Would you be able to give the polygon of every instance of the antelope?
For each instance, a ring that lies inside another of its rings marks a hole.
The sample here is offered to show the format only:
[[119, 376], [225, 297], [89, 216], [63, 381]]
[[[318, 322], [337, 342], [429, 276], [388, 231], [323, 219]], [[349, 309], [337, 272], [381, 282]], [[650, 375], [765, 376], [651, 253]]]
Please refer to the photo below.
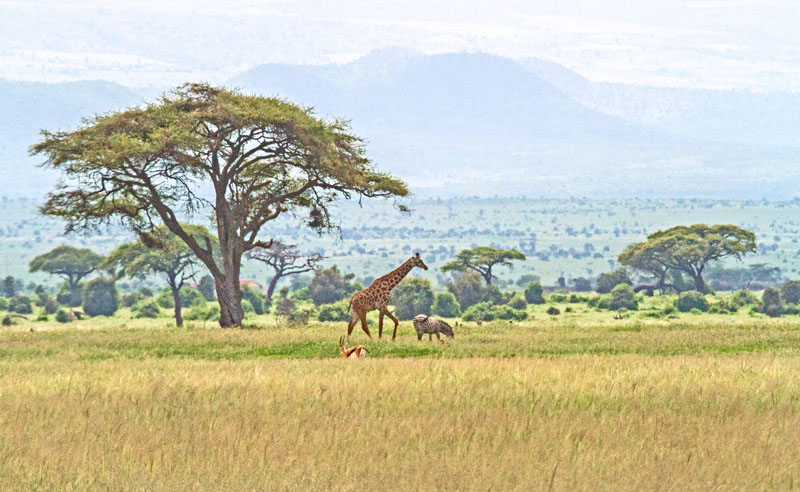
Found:
[[350, 348], [346, 348], [344, 342], [345, 337], [341, 336], [339, 342], [339, 350], [343, 357], [353, 359], [358, 359], [366, 357], [368, 351], [365, 346], [360, 345], [356, 345]]

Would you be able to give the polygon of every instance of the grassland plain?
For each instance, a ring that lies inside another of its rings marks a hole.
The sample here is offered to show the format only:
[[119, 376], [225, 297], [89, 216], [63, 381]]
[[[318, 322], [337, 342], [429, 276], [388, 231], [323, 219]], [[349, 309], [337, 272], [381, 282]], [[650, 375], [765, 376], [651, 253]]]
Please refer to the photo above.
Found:
[[745, 316], [681, 315], [676, 320], [622, 319], [586, 314], [572, 318], [543, 318], [521, 323], [500, 322], [459, 327], [455, 340], [445, 344], [417, 342], [408, 323], [403, 324], [396, 343], [353, 337], [370, 348], [370, 359], [355, 361], [337, 358], [337, 339], [345, 327], [339, 322], [290, 327], [259, 319], [241, 331], [192, 324], [183, 329], [170, 328], [166, 320], [98, 319], [66, 325], [25, 323], [0, 331], [0, 482], [2, 490], [348, 490], [365, 489], [420, 490], [626, 490], [793, 489], [800, 485], [800, 318], [767, 319]]

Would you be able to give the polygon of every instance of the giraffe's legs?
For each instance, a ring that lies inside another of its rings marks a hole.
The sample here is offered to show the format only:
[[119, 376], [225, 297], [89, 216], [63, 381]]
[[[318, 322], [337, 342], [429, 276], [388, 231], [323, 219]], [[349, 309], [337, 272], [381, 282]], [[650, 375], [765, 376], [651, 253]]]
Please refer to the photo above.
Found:
[[366, 318], [366, 313], [367, 312], [363, 311], [358, 313], [359, 316], [361, 321], [362, 329], [367, 335], [371, 340], [371, 335], [368, 328]]
[[394, 341], [396, 337], [396, 334], [399, 322], [397, 318], [388, 311], [385, 307], [382, 311], [382, 313], [389, 317], [394, 323], [394, 327], [392, 339]]
[[349, 323], [348, 324], [347, 334], [348, 338], [350, 336], [355, 325], [358, 321], [359, 318], [355, 311], [354, 311], [352, 315], [352, 317]]
[[384, 312], [381, 310], [379, 313], [379, 339], [382, 338], [382, 334], [384, 317]]

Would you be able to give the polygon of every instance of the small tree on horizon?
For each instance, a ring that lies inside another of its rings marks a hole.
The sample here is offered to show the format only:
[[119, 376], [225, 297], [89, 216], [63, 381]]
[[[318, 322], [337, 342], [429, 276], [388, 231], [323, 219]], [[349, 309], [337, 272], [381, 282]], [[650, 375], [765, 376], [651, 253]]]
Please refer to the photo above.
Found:
[[278, 282], [282, 277], [310, 272], [316, 270], [323, 258], [319, 253], [315, 253], [308, 255], [301, 254], [295, 245], [287, 245], [278, 241], [273, 241], [269, 248], [256, 248], [248, 253], [248, 258], [265, 263], [273, 269], [274, 273], [269, 283], [266, 295], [268, 301], [271, 300]]
[[80, 281], [97, 270], [104, 257], [86, 248], [78, 248], [66, 245], [57, 247], [46, 253], [34, 257], [29, 263], [29, 269], [31, 273], [42, 271], [54, 275], [58, 275], [64, 277], [69, 294], [69, 305], [76, 306], [80, 304], [82, 294], [79, 287]]
[[526, 260], [525, 254], [513, 249], [507, 250], [484, 246], [480, 246], [472, 249], [463, 250], [456, 255], [456, 259], [442, 266], [441, 271], [446, 272], [450, 272], [454, 271], [463, 272], [473, 271], [479, 273], [483, 278], [487, 285], [491, 285], [493, 276], [493, 268], [497, 266], [505, 266], [512, 267], [512, 261]]

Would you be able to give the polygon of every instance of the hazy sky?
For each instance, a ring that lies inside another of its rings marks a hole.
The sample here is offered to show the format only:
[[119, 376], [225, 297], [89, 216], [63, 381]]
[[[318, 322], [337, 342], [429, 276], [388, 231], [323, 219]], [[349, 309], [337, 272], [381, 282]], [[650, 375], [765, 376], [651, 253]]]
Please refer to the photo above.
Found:
[[407, 1], [341, 0], [333, 2], [304, 1], [148, 0], [124, 1], [75, 0], [41, 1], [0, 0], [0, 77], [29, 80], [103, 78], [133, 85], [167, 85], [192, 76], [220, 82], [237, 72], [266, 62], [315, 64], [348, 61], [380, 48], [398, 46], [423, 52], [482, 51], [515, 58], [535, 57], [557, 61], [593, 80], [701, 87], [740, 87], [771, 90], [800, 90], [800, 10], [796, 1], [768, 0], [638, 0], [569, 1], [559, 0], [510, 1]]

